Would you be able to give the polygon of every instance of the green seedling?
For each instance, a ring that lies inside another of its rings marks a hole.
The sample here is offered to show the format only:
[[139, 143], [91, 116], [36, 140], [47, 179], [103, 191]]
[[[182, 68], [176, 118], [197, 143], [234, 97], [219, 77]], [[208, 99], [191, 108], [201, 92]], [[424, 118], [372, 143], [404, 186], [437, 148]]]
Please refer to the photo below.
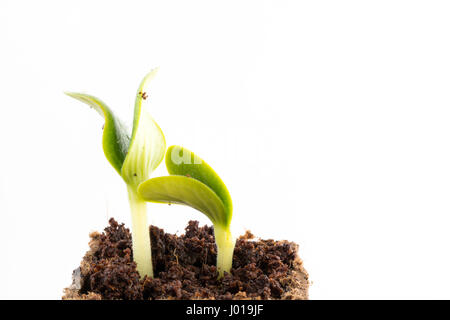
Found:
[[140, 184], [138, 188], [138, 195], [145, 200], [158, 203], [173, 203], [187, 205], [202, 212], [212, 221], [214, 228], [215, 239], [217, 247], [217, 268], [219, 273], [219, 277], [223, 277], [225, 271], [229, 273], [232, 266], [232, 261], [235, 241], [230, 231], [230, 225], [232, 217], [232, 203], [230, 195], [224, 183], [209, 165], [200, 158], [187, 149], [177, 146], [170, 146], [166, 153], [166, 165], [170, 176], [157, 177], [148, 180]]
[[97, 111], [105, 120], [102, 142], [104, 153], [107, 159], [123, 179], [127, 186], [131, 211], [132, 225], [132, 235], [133, 257], [141, 277], [147, 276], [153, 277], [150, 239], [147, 221], [147, 210], [146, 203], [138, 194], [137, 190], [140, 183], [147, 180], [163, 159], [166, 147], [165, 139], [162, 131], [149, 113], [144, 103], [148, 96], [145, 90], [157, 71], [156, 69], [146, 75], [139, 86], [135, 102], [133, 128], [130, 136], [122, 122], [116, 117], [108, 106], [99, 99], [87, 94], [67, 92], [66, 94], [85, 103]]

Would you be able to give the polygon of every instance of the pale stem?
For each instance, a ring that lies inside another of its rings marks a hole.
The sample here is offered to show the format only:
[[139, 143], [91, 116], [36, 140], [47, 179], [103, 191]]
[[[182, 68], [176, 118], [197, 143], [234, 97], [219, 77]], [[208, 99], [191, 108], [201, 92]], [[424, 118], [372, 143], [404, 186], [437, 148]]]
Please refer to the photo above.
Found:
[[146, 275], [149, 277], [153, 278], [153, 273], [149, 227], [147, 223], [147, 207], [146, 202], [139, 197], [135, 191], [135, 188], [128, 186], [129, 201], [131, 210], [132, 226], [132, 239], [133, 257], [137, 266], [137, 270], [142, 278]]
[[233, 255], [235, 244], [235, 240], [232, 236], [229, 227], [225, 228], [218, 225], [214, 225], [214, 229], [215, 239], [217, 247], [217, 266], [219, 274], [219, 278], [223, 277], [225, 271], [229, 273], [232, 267]]

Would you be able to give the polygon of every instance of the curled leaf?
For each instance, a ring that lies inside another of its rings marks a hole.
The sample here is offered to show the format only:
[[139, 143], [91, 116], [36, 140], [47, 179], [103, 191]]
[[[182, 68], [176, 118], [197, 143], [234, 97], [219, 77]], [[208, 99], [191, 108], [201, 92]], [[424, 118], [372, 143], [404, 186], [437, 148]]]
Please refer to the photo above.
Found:
[[157, 69], [154, 69], [143, 79], [138, 89], [138, 92], [136, 97], [132, 135], [127, 155], [122, 166], [121, 174], [126, 183], [137, 187], [143, 181], [147, 180], [150, 175], [163, 160], [166, 147], [165, 139], [162, 130], [150, 115], [144, 102], [148, 97], [146, 91], [148, 84], [155, 76]]
[[155, 202], [176, 203], [188, 205], [202, 212], [209, 217], [214, 224], [218, 224], [225, 227], [229, 226], [232, 216], [232, 204], [230, 195], [225, 185], [221, 179], [207, 163], [187, 149], [177, 146], [172, 146], [168, 148], [166, 155], [166, 166], [171, 176], [155, 178], [143, 182], [138, 188], [138, 192], [144, 200]]
[[126, 182], [128, 189], [132, 220], [132, 234], [133, 258], [137, 265], [137, 269], [142, 277], [146, 276], [153, 277], [150, 238], [148, 230], [146, 204], [137, 193], [137, 188], [140, 183], [148, 178], [152, 172], [163, 160], [166, 146], [165, 139], [161, 129], [150, 115], [144, 102], [148, 97], [146, 90], [147, 85], [155, 75], [157, 70], [153, 70], [145, 76], [138, 89], [135, 105], [133, 127], [131, 139], [127, 134], [122, 123], [100, 99], [89, 95], [78, 93], [67, 93], [68, 95], [89, 105], [102, 115], [105, 119], [103, 138], [103, 147], [105, 155], [109, 161]]
[[166, 176], [153, 178], [141, 183], [138, 189], [138, 194], [145, 200], [160, 203], [173, 203], [187, 205], [202, 212], [215, 223], [224, 224], [227, 222], [222, 219], [226, 216], [226, 210], [220, 198], [215, 194], [213, 190], [201, 182], [197, 180], [183, 176]]
[[102, 141], [104, 153], [107, 159], [119, 174], [121, 173], [122, 166], [127, 154], [128, 147], [130, 142], [130, 138], [125, 127], [122, 122], [118, 119], [107, 105], [99, 99], [93, 96], [87, 94], [70, 92], [66, 92], [67, 95], [80, 101], [88, 105], [97, 111], [105, 120], [103, 131], [103, 136]]

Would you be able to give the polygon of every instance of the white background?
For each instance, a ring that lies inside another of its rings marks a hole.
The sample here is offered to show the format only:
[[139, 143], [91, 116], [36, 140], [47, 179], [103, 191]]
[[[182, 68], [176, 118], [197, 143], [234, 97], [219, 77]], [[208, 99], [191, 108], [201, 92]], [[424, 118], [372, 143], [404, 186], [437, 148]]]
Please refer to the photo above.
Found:
[[[311, 299], [450, 298], [449, 216], [450, 212], [450, 3], [444, 1], [48, 1], [0, 1], [0, 298], [59, 299], [87, 248], [88, 232], [105, 228], [109, 216], [130, 223], [125, 185], [104, 157], [101, 147], [102, 119], [88, 107], [64, 95], [62, 91], [82, 91], [99, 96], [127, 120], [131, 120], [135, 91], [142, 77], [156, 65], [161, 69], [150, 90], [151, 112], [164, 131], [169, 145], [180, 144], [193, 150], [210, 163], [227, 184], [234, 202], [233, 232], [237, 235], [249, 228], [260, 237], [292, 240], [300, 244], [300, 254], [313, 282], [310, 292]], [[189, 208], [150, 204], [151, 222], [172, 232], [182, 232], [189, 218], [208, 223], [205, 217]], [[163, 165], [154, 176], [166, 174]]]

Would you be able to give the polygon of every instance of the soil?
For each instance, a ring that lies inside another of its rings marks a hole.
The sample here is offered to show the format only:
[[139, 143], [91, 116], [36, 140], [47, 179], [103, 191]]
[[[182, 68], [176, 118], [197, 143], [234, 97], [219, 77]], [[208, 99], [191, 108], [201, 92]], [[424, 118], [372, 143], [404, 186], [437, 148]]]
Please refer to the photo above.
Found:
[[90, 249], [84, 257], [79, 268], [73, 271], [73, 284], [65, 290], [64, 299], [243, 299], [308, 299], [308, 276], [297, 254], [298, 245], [292, 242], [254, 239], [253, 235], [249, 232], [237, 239], [231, 272], [226, 274], [221, 280], [217, 280], [216, 255], [213, 228], [209, 226], [199, 227], [198, 221], [189, 221], [185, 234], [180, 236], [165, 233], [163, 229], [151, 226], [150, 231], [152, 247], [152, 255], [155, 278], [140, 278], [132, 258], [132, 246], [130, 230], [112, 218], [102, 234], [96, 232], [91, 234]]

